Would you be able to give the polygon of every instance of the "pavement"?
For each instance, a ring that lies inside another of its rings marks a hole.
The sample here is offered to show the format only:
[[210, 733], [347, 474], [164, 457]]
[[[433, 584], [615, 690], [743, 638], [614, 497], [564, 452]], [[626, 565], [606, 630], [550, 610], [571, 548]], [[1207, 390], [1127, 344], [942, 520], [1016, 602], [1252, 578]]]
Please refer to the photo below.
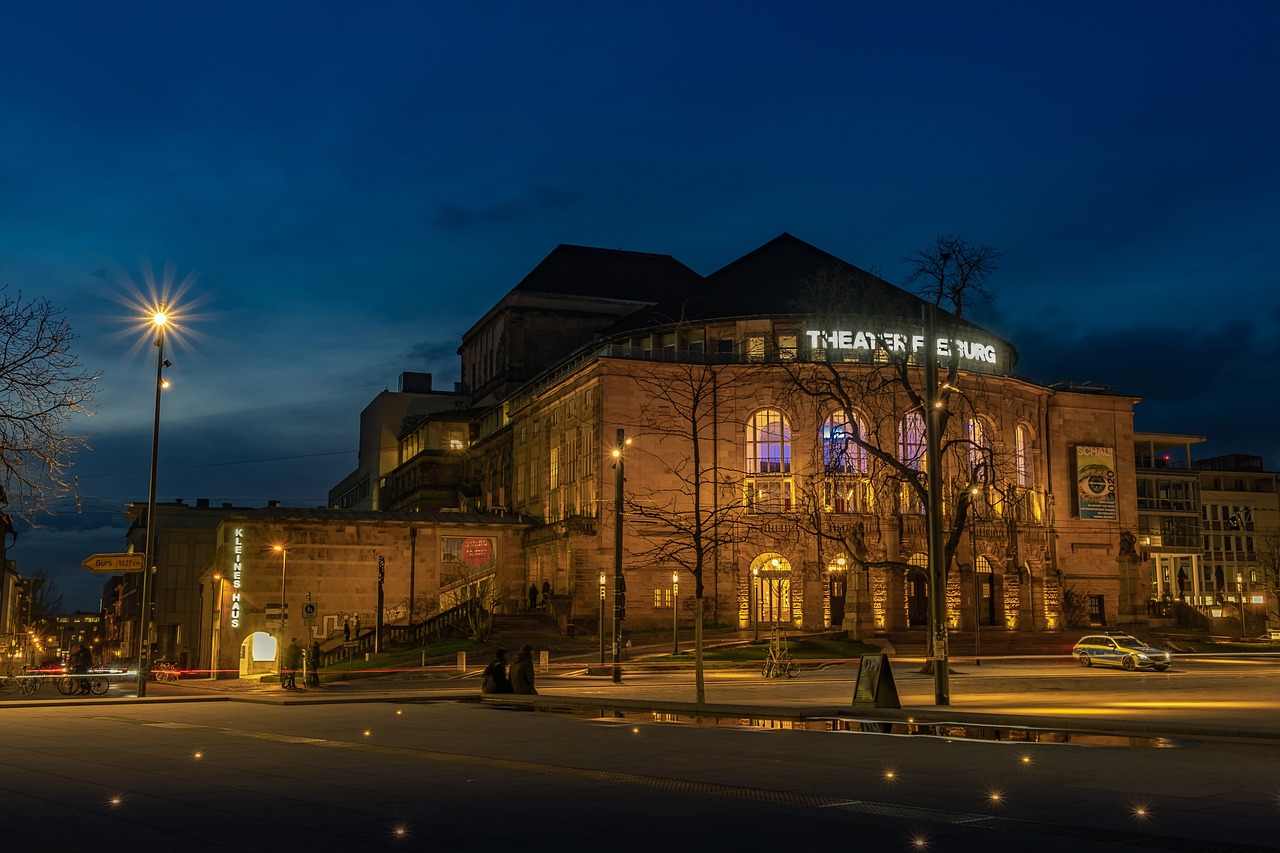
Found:
[[[998, 691], [981, 696], [966, 664], [956, 663], [956, 708], [930, 707], [932, 677], [917, 674], [918, 660], [893, 662], [905, 709], [852, 708], [853, 665], [833, 665], [789, 679], [764, 680], [757, 670], [709, 673], [706, 703], [694, 706], [690, 674], [626, 663], [621, 685], [576, 660], [538, 677], [539, 696], [480, 697], [477, 665], [463, 675], [444, 668], [408, 671], [295, 691], [246, 679], [151, 685], [141, 701], [121, 683], [106, 697], [6, 701], [0, 715], [0, 800], [6, 851], [79, 851], [115, 847], [163, 851], [264, 851], [467, 850], [512, 846], [531, 851], [768, 850], [843, 846], [861, 851], [1073, 851], [1155, 849], [1215, 853], [1275, 850], [1280, 813], [1280, 742], [1268, 721], [1251, 734], [1234, 725], [1197, 736], [1141, 733], [1124, 718], [1069, 719], [1071, 727], [1054, 728], [1052, 714], [997, 715], [993, 701], [1059, 664], [986, 660], [980, 680]], [[1110, 683], [1185, 691], [1190, 679], [1136, 680], [1126, 673]]]

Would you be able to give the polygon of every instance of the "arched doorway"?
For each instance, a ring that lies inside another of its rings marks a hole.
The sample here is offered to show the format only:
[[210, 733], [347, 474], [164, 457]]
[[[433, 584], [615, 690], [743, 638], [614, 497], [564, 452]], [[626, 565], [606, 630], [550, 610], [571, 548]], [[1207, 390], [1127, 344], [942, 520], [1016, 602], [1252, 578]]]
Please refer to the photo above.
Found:
[[976, 562], [975, 605], [978, 624], [984, 626], [996, 626], [995, 610], [994, 579], [991, 565], [986, 557], [978, 556]]
[[246, 637], [240, 646], [239, 665], [239, 675], [243, 677], [276, 672], [277, 639], [271, 635], [264, 632], [255, 632]]
[[791, 571], [790, 563], [776, 552], [759, 555], [752, 563], [751, 570], [754, 598], [753, 618], [757, 625], [786, 625], [792, 622]]
[[920, 628], [927, 627], [929, 623], [928, 574], [928, 558], [926, 554], [916, 553], [910, 557], [909, 562], [914, 568], [907, 574], [907, 620], [909, 628]]
[[830, 616], [829, 623], [831, 627], [838, 628], [842, 626], [844, 618], [847, 592], [847, 575], [848, 561], [843, 555], [836, 558], [828, 567], [829, 605]]

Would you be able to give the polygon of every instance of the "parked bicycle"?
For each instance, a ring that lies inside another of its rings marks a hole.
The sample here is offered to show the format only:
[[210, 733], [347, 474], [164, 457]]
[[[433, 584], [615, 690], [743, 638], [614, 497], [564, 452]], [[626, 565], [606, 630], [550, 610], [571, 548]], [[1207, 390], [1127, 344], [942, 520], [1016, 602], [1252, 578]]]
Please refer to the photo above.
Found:
[[152, 679], [159, 683], [174, 683], [179, 680], [180, 672], [175, 664], [171, 661], [156, 661], [151, 671]]
[[785, 629], [779, 628], [774, 628], [771, 634], [769, 650], [762, 668], [762, 674], [767, 678], [774, 678], [781, 677], [785, 674], [787, 678], [794, 678], [798, 676], [800, 669], [799, 664], [789, 655]]
[[86, 673], [69, 674], [58, 677], [55, 682], [58, 691], [64, 695], [104, 695], [109, 691], [110, 683], [106, 676]]
[[41, 683], [39, 677], [27, 673], [25, 665], [16, 675], [11, 669], [0, 678], [0, 695], [9, 695], [18, 694], [30, 696], [35, 694], [39, 689]]

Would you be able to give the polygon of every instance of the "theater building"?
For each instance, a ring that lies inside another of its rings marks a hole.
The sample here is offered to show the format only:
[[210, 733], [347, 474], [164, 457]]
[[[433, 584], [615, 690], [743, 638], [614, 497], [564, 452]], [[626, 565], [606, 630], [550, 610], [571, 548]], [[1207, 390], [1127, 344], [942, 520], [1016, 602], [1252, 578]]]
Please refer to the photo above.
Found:
[[925, 627], [929, 610], [926, 527], [921, 491], [928, 465], [923, 424], [925, 356], [936, 353], [943, 379], [933, 404], [945, 408], [946, 427], [940, 456], [947, 565], [947, 613], [951, 629], [1050, 630], [1087, 625], [1125, 626], [1146, 620], [1153, 578], [1139, 547], [1132, 397], [1069, 386], [1044, 387], [1017, 376], [1014, 344], [961, 318], [940, 311], [932, 339], [925, 332], [921, 299], [786, 233], [717, 271], [703, 277], [669, 256], [560, 245], [462, 336], [459, 399], [451, 410], [426, 414], [398, 432], [399, 457], [377, 484], [381, 509], [399, 516], [446, 511], [504, 514], [530, 522], [520, 535], [520, 575], [503, 607], [518, 608], [527, 585], [547, 582], [563, 596], [557, 617], [587, 632], [596, 629], [603, 583], [610, 598], [619, 521], [628, 629], [658, 628], [682, 620], [700, 578], [707, 623], [732, 626], [783, 625], [805, 630], [844, 629], [862, 637]]

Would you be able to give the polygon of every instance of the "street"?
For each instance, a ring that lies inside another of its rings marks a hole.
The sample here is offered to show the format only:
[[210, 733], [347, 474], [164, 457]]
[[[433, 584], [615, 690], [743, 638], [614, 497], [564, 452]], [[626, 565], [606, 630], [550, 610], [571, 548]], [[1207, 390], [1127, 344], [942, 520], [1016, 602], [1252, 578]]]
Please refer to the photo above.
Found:
[[919, 728], [916, 735], [855, 733], [839, 722], [786, 720], [743, 714], [741, 708], [850, 710], [851, 664], [767, 682], [757, 672], [715, 673], [708, 678], [708, 701], [735, 711], [707, 716], [708, 726], [677, 710], [692, 700], [691, 674], [627, 671], [622, 686], [596, 676], [540, 677], [538, 699], [548, 707], [613, 699], [654, 706], [622, 714], [588, 709], [529, 711], [479, 705], [476, 679], [408, 673], [288, 693], [272, 687], [210, 689], [196, 684], [151, 685], [146, 700], [132, 700], [132, 685], [115, 684], [106, 700], [60, 697], [4, 702], [0, 762], [9, 850], [90, 850], [106, 845], [145, 850], [462, 850], [511, 844], [532, 850], [781, 849], [838, 843], [862, 850], [1108, 850], [1132, 847], [1225, 853], [1273, 848], [1280, 816], [1280, 728], [1274, 724], [1276, 665], [1190, 660], [1166, 674], [1087, 670], [1048, 663], [957, 664], [951, 709], [932, 709], [932, 680], [899, 661], [894, 674], [908, 710], [900, 714], [1029, 714], [1025, 726], [1065, 717], [1100, 727], [1140, 727], [1153, 717], [1178, 730], [1224, 722], [1226, 736], [1080, 738], [1074, 743], [992, 741], [946, 736], [950, 728]]

